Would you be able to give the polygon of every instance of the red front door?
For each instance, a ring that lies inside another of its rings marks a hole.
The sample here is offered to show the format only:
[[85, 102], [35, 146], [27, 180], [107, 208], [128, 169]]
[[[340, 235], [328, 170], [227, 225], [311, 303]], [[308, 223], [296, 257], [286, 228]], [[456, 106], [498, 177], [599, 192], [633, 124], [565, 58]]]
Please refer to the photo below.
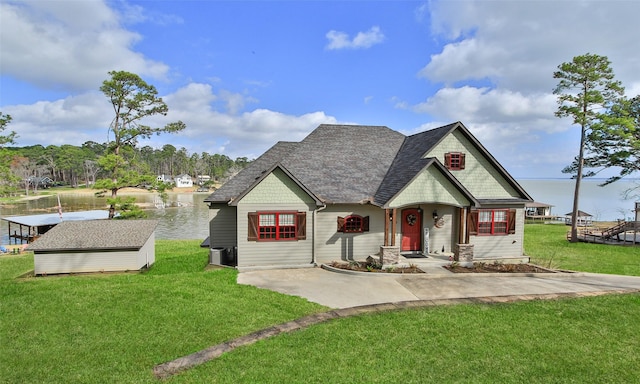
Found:
[[401, 251], [421, 251], [421, 212], [417, 209], [407, 209], [402, 211], [402, 224], [401, 228], [402, 232], [402, 240]]

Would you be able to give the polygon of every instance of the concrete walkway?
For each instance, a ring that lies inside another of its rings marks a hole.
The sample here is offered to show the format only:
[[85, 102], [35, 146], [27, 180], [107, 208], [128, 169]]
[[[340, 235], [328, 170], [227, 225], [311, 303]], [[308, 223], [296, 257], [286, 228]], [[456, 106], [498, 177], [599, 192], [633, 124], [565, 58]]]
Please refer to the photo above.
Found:
[[311, 315], [261, 330], [208, 348], [154, 367], [154, 375], [162, 379], [216, 358], [229, 351], [283, 333], [298, 330], [333, 319], [367, 313], [409, 308], [468, 303], [494, 303], [567, 297], [581, 297], [617, 293], [640, 292], [640, 277], [583, 273], [489, 274], [453, 274], [441, 268], [442, 263], [435, 261], [420, 266], [426, 273], [409, 275], [362, 273], [344, 273], [314, 268], [268, 270], [240, 272], [237, 282], [304, 298], [335, 309]]
[[610, 291], [633, 291], [640, 290], [640, 277], [584, 273], [546, 273], [522, 274], [486, 273], [454, 274], [440, 267], [443, 263], [436, 263], [426, 266], [419, 266], [427, 272], [423, 274], [389, 274], [359, 273], [353, 274], [328, 271], [320, 268], [287, 269], [243, 272], [238, 275], [238, 283], [271, 290], [290, 295], [303, 297], [310, 301], [332, 308], [346, 308], [367, 305], [408, 301], [487, 297], [500, 297], [518, 295], [553, 294], [565, 294]]

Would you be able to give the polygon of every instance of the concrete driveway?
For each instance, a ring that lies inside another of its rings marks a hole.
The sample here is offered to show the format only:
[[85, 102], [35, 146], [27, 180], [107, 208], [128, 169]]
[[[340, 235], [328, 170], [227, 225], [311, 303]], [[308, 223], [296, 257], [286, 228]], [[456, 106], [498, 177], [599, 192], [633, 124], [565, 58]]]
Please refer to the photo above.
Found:
[[584, 273], [497, 274], [474, 274], [432, 273], [405, 275], [397, 274], [373, 274], [365, 273], [351, 274], [329, 271], [317, 267], [313, 268], [266, 270], [241, 272], [238, 276], [238, 283], [271, 290], [285, 294], [303, 297], [310, 301], [332, 308], [347, 308], [365, 305], [406, 301], [508, 296], [542, 294], [561, 294], [574, 293], [579, 294], [614, 291], [619, 292], [627, 292], [640, 291], [640, 277]]

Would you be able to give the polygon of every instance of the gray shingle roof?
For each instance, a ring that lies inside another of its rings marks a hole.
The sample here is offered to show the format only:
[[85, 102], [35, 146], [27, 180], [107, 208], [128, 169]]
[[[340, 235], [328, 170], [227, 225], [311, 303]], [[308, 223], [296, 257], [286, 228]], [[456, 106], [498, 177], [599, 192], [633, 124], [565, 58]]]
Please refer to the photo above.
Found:
[[213, 202], [224, 203], [228, 202], [241, 194], [259, 178], [276, 164], [282, 161], [283, 158], [295, 150], [299, 143], [293, 142], [281, 142], [277, 143], [266, 152], [258, 158], [236, 175], [230, 179], [203, 201], [208, 202]]
[[228, 202], [241, 194], [276, 163], [280, 163], [302, 184], [325, 203], [352, 203], [372, 200], [405, 137], [400, 133], [382, 126], [332, 125], [321, 125], [299, 143], [285, 142], [278, 143], [208, 197], [204, 202]]
[[295, 152], [283, 159], [282, 164], [303, 184], [325, 203], [356, 203], [373, 199], [375, 192], [382, 182], [405, 137], [400, 133], [383, 126], [326, 125], [321, 125], [302, 141]]
[[154, 232], [157, 225], [157, 220], [90, 220], [86, 221], [73, 221], [63, 222], [57, 225], [28, 246], [28, 250], [36, 252], [53, 251], [58, 251], [123, 249], [140, 249]]
[[[337, 125], [321, 125], [299, 143], [279, 142], [259, 158], [207, 198], [205, 202], [227, 203], [246, 192], [264, 173], [278, 164], [285, 168], [297, 181], [324, 203], [358, 203], [371, 202], [380, 206], [384, 205], [433, 160], [422, 157], [453, 130], [460, 128], [479, 149], [492, 161], [507, 180], [521, 193], [524, 200], [531, 200], [526, 193], [468, 131], [460, 122], [451, 124], [407, 137], [400, 133], [383, 126]], [[453, 177], [451, 182], [458, 183]]]

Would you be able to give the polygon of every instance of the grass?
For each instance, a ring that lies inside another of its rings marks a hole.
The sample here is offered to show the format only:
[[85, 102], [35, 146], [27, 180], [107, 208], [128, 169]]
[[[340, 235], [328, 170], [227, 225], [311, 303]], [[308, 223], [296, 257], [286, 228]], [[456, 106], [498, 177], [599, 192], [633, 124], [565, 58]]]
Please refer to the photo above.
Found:
[[583, 382], [631, 383], [640, 381], [640, 339], [636, 333], [640, 295], [628, 295], [566, 300], [525, 302], [495, 305], [463, 305], [409, 310], [348, 318], [322, 324], [305, 331], [289, 334], [229, 353], [216, 360], [181, 374], [176, 382], [256, 383], [261, 382], [296, 383], [394, 383], [446, 383], [457, 382], [480, 383], [544, 383]]
[[570, 270], [599, 273], [640, 276], [640, 247], [623, 246], [583, 243], [571, 243], [566, 240], [566, 234], [570, 227], [564, 225], [550, 224], [527, 224], [525, 228], [525, 238], [524, 243], [525, 253], [531, 257], [531, 262], [540, 266]]
[[154, 365], [254, 331], [325, 309], [300, 298], [290, 297], [273, 292], [236, 284], [236, 271], [229, 269], [203, 271], [207, 261], [207, 251], [198, 247], [199, 241], [170, 241], [157, 240], [157, 264], [145, 274], [115, 274], [66, 276], [15, 280], [16, 277], [33, 268], [32, 256], [1, 256], [0, 261], [0, 383], [102, 383], [106, 382], [129, 383], [155, 382], [151, 370]]
[[[220, 358], [168, 379], [168, 383], [391, 382], [640, 382], [640, 337], [637, 332], [640, 303], [640, 295], [630, 294], [586, 298], [487, 305], [459, 305], [370, 314], [331, 321], [305, 330], [278, 336], [226, 354]], [[30, 255], [0, 256], [0, 383], [158, 383], [152, 375], [153, 366], [250, 332], [326, 309], [302, 299], [236, 284], [236, 271], [228, 269], [204, 271], [208, 254], [194, 241], [157, 240], [157, 261], [152, 269], [142, 274], [107, 274], [15, 279], [34, 267]], [[554, 226], [527, 226], [525, 245], [528, 253], [557, 248], [545, 259], [570, 266], [592, 248], [587, 248], [560, 258], [576, 246], [560, 242]]]

